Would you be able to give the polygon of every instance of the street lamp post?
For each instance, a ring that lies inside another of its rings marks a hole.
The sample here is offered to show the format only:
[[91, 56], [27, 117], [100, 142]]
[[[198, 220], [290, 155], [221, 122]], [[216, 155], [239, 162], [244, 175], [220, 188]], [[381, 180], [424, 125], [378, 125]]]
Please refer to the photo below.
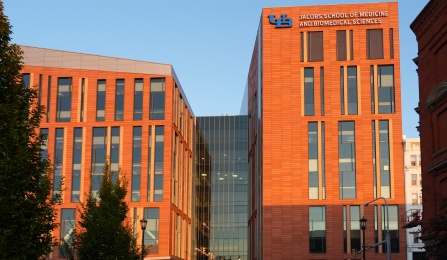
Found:
[[385, 198], [383, 197], [379, 197], [366, 203], [363, 205], [366, 207], [371, 203], [380, 199], [383, 199], [385, 203], [386, 215], [386, 220], [387, 218], [386, 225], [387, 223], [386, 232], [386, 236], [385, 240], [387, 251], [387, 260], [391, 260], [391, 244], [389, 228], [389, 217], [388, 204]]
[[144, 254], [144, 235], [147, 224], [147, 220], [145, 219], [141, 219], [140, 222], [141, 227], [142, 231], [142, 246], [141, 259], [143, 260], [145, 255]]
[[367, 219], [363, 217], [360, 220], [361, 227], [363, 239], [362, 247], [363, 253], [363, 260], [366, 260], [366, 244], [365, 235], [366, 225]]

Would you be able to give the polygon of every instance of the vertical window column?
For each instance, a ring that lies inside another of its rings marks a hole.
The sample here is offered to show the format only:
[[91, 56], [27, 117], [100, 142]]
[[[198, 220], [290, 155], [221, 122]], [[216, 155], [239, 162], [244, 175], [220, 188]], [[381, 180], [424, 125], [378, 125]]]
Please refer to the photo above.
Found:
[[85, 114], [84, 116], [85, 110], [84, 106], [85, 100], [85, 78], [82, 78], [81, 83], [81, 94], [80, 111], [80, 122], [84, 122]]
[[314, 115], [314, 109], [315, 105], [314, 96], [314, 68], [304, 68], [304, 115], [308, 116], [310, 115]]
[[[391, 252], [394, 253], [398, 253], [399, 251], [399, 223], [398, 206], [396, 205], [388, 205], [389, 215], [389, 227], [391, 243]], [[387, 224], [386, 213], [386, 206], [382, 205], [381, 209], [382, 213], [382, 235], [383, 241], [386, 237], [386, 228]], [[383, 253], [387, 252], [386, 244], [383, 244]]]
[[133, 119], [136, 120], [142, 120], [142, 115], [143, 95], [143, 90], [144, 88], [143, 79], [135, 79], [134, 82], [134, 112]]
[[395, 113], [394, 88], [394, 65], [379, 65], [378, 68], [378, 113]]
[[115, 119], [116, 121], [120, 121], [124, 120], [124, 99], [125, 83], [124, 79], [118, 79], [116, 80], [115, 99]]
[[155, 164], [154, 171], [154, 201], [163, 201], [163, 179], [164, 157], [164, 126], [155, 126], [155, 153], [154, 160]]
[[142, 136], [142, 127], [140, 126], [136, 126], [134, 127], [133, 128], [133, 138], [132, 161], [132, 201], [140, 201], [141, 176], [141, 158]]
[[390, 156], [389, 133], [389, 122], [384, 120], [379, 122], [379, 138], [380, 148], [379, 146], [380, 152], [380, 172], [381, 192], [381, 196], [387, 198], [391, 198], [391, 192], [390, 161]]
[[113, 182], [115, 182], [118, 176], [119, 167], [120, 159], [120, 127], [112, 127], [111, 130], [111, 139], [110, 144], [111, 142], [110, 149], [110, 170], [112, 175], [111, 178]]
[[313, 32], [308, 32], [308, 46], [307, 44], [308, 52], [308, 61], [310, 62], [319, 61], [323, 61], [324, 59], [323, 37], [323, 32], [321, 31], [315, 31]]
[[68, 78], [58, 78], [58, 86], [57, 105], [56, 122], [70, 122], [71, 110], [72, 82], [72, 78], [66, 77]]
[[62, 128], [57, 128], [56, 131], [55, 145], [54, 158], [54, 167], [53, 188], [53, 196], [62, 194], [61, 193], [62, 178], [63, 166], [63, 162], [64, 134], [64, 129]]
[[347, 69], [347, 78], [348, 110], [348, 114], [354, 115], [358, 114], [358, 94], [357, 73], [357, 67], [355, 66], [348, 66]]
[[324, 91], [324, 67], [320, 67], [320, 102], [321, 114], [322, 116], [325, 115], [324, 96], [325, 98]]
[[347, 47], [346, 34], [346, 30], [337, 30], [336, 33], [336, 43], [337, 51], [336, 56], [337, 54], [337, 60], [340, 61], [347, 60]]
[[340, 95], [341, 111], [341, 115], [345, 115], [345, 81], [344, 83], [345, 79], [344, 71], [345, 71], [343, 66], [341, 66], [340, 69]]
[[340, 199], [352, 198], [356, 198], [356, 183], [355, 146], [355, 133], [354, 122], [339, 122], [339, 157], [340, 191]]
[[153, 171], [152, 170], [152, 147], [152, 126], [149, 126], [148, 147], [148, 157], [147, 162], [148, 166], [148, 170], [147, 189], [147, 201], [151, 201], [150, 196], [151, 198], [151, 176]]
[[51, 85], [52, 77], [50, 76], [48, 76], [48, 86], [47, 97], [46, 114], [46, 122], [48, 123], [50, 120], [50, 116], [51, 94]]
[[42, 152], [41, 151], [42, 160], [43, 160], [47, 159], [48, 153], [48, 128], [41, 128], [40, 131], [40, 133], [44, 139], [44, 140], [41, 146]]
[[[70, 208], [66, 208], [68, 209], [61, 209], [60, 231], [60, 240], [61, 244], [66, 243], [70, 244], [72, 243], [74, 234], [76, 222], [76, 209]], [[59, 250], [59, 257], [62, 258], [67, 258], [68, 256], [64, 250]]]
[[360, 250], [361, 248], [361, 241], [360, 224], [359, 219], [360, 221], [360, 207], [358, 206], [350, 206], [350, 235], [351, 249], [356, 249], [356, 251]]
[[105, 119], [105, 111], [106, 91], [106, 80], [98, 80], [97, 83], [97, 90], [96, 117], [96, 121], [104, 121]]
[[309, 177], [308, 175], [309, 187], [309, 199], [319, 199], [319, 184], [318, 161], [318, 122], [309, 122], [308, 125], [308, 171]]
[[148, 119], [155, 120], [160, 120], [164, 119], [165, 113], [165, 78], [152, 78], [150, 81], [150, 110], [149, 108], [150, 118]]
[[383, 59], [384, 57], [383, 36], [383, 29], [367, 29], [366, 32], [367, 40], [366, 38], [367, 52], [367, 59]]
[[310, 206], [309, 209], [309, 253], [326, 253], [326, 225], [325, 206]]
[[107, 152], [107, 127], [99, 127], [97, 128], [93, 128], [92, 153], [92, 178], [91, 182], [92, 192], [92, 196], [96, 196], [99, 190], [102, 179], [102, 175], [106, 160]]
[[160, 216], [160, 212], [159, 208], [145, 208], [144, 211], [144, 217], [148, 222], [147, 221], [147, 226], [145, 231], [145, 235], [144, 244], [147, 245], [153, 245], [150, 249], [150, 253], [157, 254], [159, 251], [159, 228]]
[[80, 184], [82, 165], [82, 144], [83, 135], [82, 128], [75, 128], [74, 130], [73, 149], [73, 154], [72, 177], [71, 201], [72, 202], [79, 202], [80, 200]]

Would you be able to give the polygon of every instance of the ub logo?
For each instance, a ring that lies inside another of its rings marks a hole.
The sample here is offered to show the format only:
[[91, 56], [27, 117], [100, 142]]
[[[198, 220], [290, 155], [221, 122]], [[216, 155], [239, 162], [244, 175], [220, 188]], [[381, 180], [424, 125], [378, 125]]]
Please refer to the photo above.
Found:
[[275, 19], [276, 16], [274, 15], [268, 15], [269, 20], [270, 24], [276, 24], [275, 28], [288, 28], [292, 27], [292, 18], [287, 18], [287, 15], [285, 14], [281, 14], [281, 17]]

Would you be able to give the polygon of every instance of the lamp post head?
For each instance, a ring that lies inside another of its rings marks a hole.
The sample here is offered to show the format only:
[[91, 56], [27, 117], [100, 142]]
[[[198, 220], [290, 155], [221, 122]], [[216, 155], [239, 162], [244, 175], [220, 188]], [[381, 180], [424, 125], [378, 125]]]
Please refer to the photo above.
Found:
[[141, 229], [144, 231], [146, 228], [147, 224], [147, 220], [145, 219], [141, 219], [140, 221]]
[[363, 217], [360, 219], [360, 221], [361, 229], [363, 230], [367, 229], [366, 228], [367, 219]]

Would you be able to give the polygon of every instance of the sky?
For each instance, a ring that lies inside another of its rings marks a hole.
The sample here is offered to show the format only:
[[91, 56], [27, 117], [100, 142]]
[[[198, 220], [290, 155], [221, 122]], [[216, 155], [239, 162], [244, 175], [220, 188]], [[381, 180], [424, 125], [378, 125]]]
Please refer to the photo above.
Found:
[[[387, 2], [379, 0], [202, 0], [133, 0], [129, 1], [119, 0], [42, 0], [38, 1], [26, 0], [3, 0], [6, 14], [13, 28], [12, 42], [23, 45], [100, 55], [130, 59], [172, 64], [193, 111], [196, 116], [207, 116], [227, 114], [232, 115], [239, 114], [262, 8], [267, 7], [336, 4], [346, 3]], [[399, 0], [399, 13], [401, 60], [401, 73], [403, 132], [407, 137], [419, 137], [416, 127], [419, 120], [414, 108], [418, 105], [418, 81], [415, 64], [411, 60], [417, 56], [417, 40], [409, 26], [429, 0]]]

